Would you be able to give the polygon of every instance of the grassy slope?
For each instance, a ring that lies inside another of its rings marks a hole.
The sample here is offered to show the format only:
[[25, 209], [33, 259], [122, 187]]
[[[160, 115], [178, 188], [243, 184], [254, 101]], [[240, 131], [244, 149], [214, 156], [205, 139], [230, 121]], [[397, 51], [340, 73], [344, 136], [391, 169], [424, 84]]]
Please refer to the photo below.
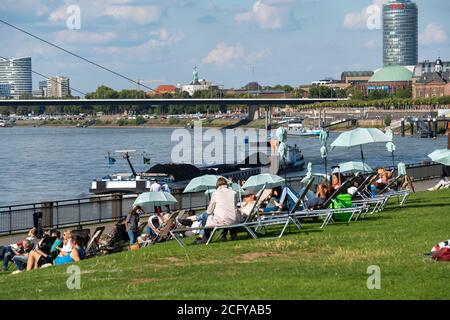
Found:
[[[82, 271], [81, 290], [69, 291], [66, 286], [67, 275], [65, 267], [55, 267], [14, 275], [0, 274], [0, 299], [60, 298], [67, 299], [282, 299], [447, 299], [450, 276], [450, 263], [436, 263], [423, 256], [436, 242], [450, 238], [449, 218], [450, 210], [450, 190], [432, 193], [422, 193], [411, 197], [405, 208], [398, 209], [394, 202], [385, 212], [348, 225], [344, 224], [329, 225], [325, 230], [315, 232], [317, 225], [307, 224], [306, 229], [312, 232], [293, 232], [278, 240], [247, 240], [217, 243], [209, 246], [192, 246], [182, 249], [174, 241], [137, 251], [124, 253], [83, 261], [79, 265]], [[367, 290], [367, 267], [371, 265], [378, 265], [381, 269], [381, 290]]]

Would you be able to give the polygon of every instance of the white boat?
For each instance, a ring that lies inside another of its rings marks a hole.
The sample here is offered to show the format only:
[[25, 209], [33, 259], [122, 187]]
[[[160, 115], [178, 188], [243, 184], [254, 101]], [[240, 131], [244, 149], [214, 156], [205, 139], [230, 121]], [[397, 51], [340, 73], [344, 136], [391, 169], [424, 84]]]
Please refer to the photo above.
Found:
[[[157, 164], [150, 168], [147, 172], [141, 173], [137, 173], [130, 161], [129, 153], [133, 152], [133, 150], [123, 150], [116, 153], [122, 153], [124, 158], [128, 163], [132, 173], [125, 173], [109, 175], [99, 180], [94, 180], [91, 184], [89, 191], [95, 194], [124, 193], [140, 193], [149, 191], [152, 179], [157, 179], [160, 184], [167, 183], [171, 189], [183, 189], [192, 178], [206, 174], [214, 174], [223, 176], [232, 180], [247, 180], [251, 175], [256, 175], [269, 170], [270, 162], [267, 156], [269, 151], [258, 153], [253, 153], [242, 162], [238, 164], [224, 164], [198, 168], [189, 164]], [[305, 163], [301, 150], [296, 146], [289, 146], [286, 160], [279, 164], [280, 172], [297, 171], [303, 170]], [[270, 150], [270, 145], [266, 147]]]
[[301, 123], [292, 123], [294, 124], [289, 124], [287, 128], [287, 134], [291, 136], [314, 137], [320, 135], [321, 130], [319, 129], [305, 129]]

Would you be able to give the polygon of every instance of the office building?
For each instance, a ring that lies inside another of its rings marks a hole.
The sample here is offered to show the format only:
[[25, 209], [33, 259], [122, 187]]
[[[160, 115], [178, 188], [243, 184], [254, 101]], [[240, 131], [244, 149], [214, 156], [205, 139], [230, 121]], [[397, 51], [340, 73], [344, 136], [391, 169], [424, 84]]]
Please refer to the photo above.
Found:
[[418, 9], [416, 4], [409, 0], [390, 0], [387, 4], [383, 5], [383, 62], [384, 66], [399, 65], [406, 66], [418, 64]]
[[32, 94], [32, 66], [31, 57], [24, 57], [26, 58], [8, 59], [0, 59], [0, 83], [10, 85], [10, 92], [11, 96], [15, 99], [19, 99], [22, 95], [28, 95], [28, 96]]

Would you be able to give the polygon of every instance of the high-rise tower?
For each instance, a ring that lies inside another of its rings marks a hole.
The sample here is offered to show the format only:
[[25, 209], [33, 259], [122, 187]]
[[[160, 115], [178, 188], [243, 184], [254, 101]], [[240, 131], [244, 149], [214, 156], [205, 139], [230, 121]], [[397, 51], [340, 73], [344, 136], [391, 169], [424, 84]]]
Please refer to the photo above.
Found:
[[418, 9], [416, 4], [409, 0], [390, 0], [388, 4], [383, 5], [383, 62], [384, 66], [397, 65], [416, 65], [418, 62]]

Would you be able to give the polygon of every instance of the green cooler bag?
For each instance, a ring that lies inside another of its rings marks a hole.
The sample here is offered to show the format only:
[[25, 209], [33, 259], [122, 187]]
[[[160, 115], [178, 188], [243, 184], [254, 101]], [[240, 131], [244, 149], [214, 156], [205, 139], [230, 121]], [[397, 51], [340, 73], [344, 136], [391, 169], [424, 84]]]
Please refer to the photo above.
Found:
[[[352, 199], [350, 194], [339, 194], [332, 202], [330, 206], [330, 208], [348, 208], [352, 207]], [[349, 220], [351, 216], [351, 212], [344, 212], [342, 213], [337, 213], [333, 214], [333, 220], [336, 221], [347, 221]]]

